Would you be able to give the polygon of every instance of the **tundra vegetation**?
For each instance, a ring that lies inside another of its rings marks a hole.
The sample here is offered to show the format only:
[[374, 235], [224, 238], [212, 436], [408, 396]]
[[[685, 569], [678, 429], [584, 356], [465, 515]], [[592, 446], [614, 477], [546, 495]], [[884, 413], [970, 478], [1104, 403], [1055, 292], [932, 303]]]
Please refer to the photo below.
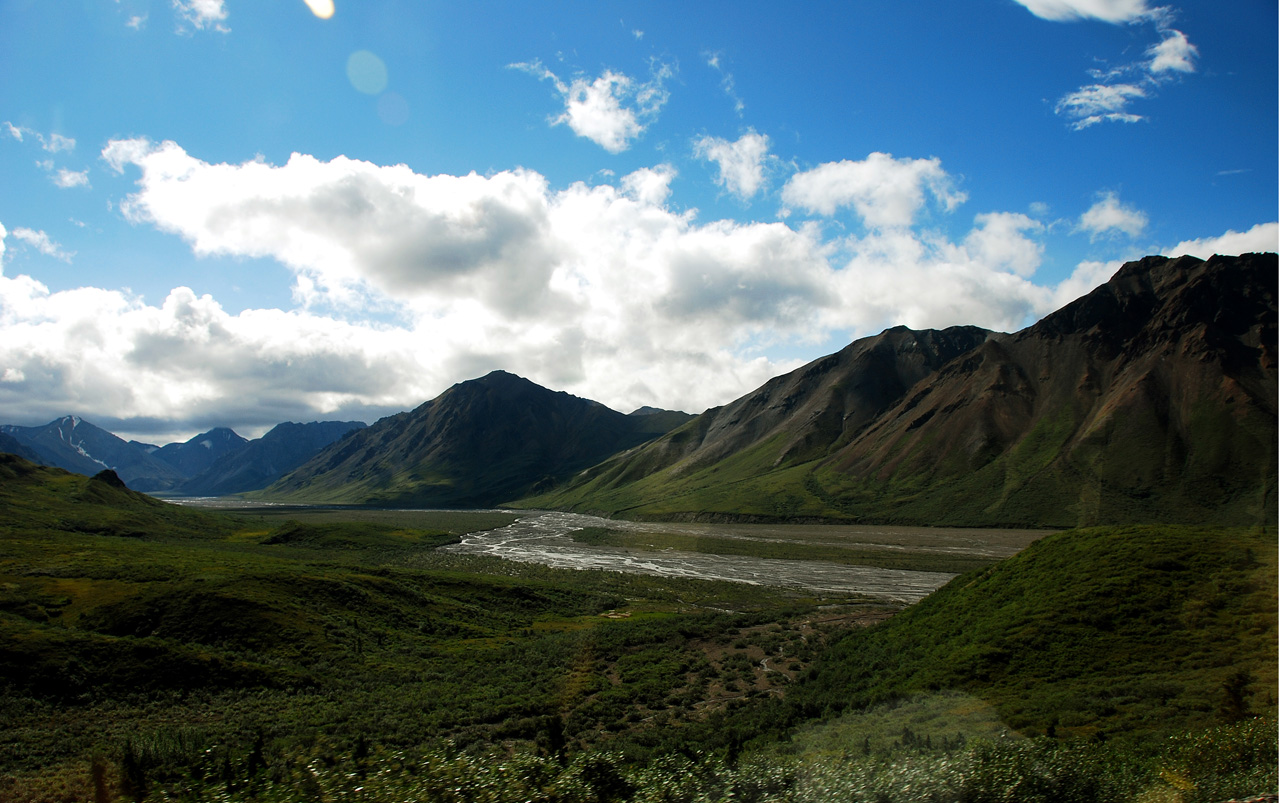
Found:
[[[1217, 801], [1276, 789], [1276, 533], [1262, 528], [1105, 527], [1057, 532], [1004, 561], [972, 566], [927, 600], [905, 609], [872, 600], [727, 583], [550, 568], [438, 551], [463, 533], [502, 525], [520, 514], [278, 509], [215, 515], [157, 502], [101, 477], [91, 479], [4, 456], [0, 469], [0, 799], [22, 803], [93, 800], [754, 801], [898, 800]], [[637, 538], [602, 528], [580, 536], [607, 542], [630, 538], [636, 548], [768, 551], [769, 541], [682, 541], [678, 534]], [[828, 544], [805, 557], [839, 561]]]

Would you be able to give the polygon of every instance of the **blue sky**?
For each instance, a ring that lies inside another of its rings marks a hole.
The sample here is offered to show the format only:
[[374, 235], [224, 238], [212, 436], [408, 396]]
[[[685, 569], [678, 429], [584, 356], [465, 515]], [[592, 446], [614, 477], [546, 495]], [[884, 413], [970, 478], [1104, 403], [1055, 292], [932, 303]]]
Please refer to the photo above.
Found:
[[160, 443], [225, 424], [250, 437], [283, 420], [372, 419], [415, 406], [455, 383], [501, 368], [625, 411], [647, 404], [696, 412], [731, 400], [778, 374], [890, 326], [1021, 328], [1105, 280], [1123, 261], [1152, 253], [1230, 253], [1277, 249], [1277, 11], [1275, 2], [1185, 2], [1159, 7], [1142, 0], [1001, 0], [813, 3], [784, 10], [771, 3], [486, 3], [194, 0], [6, 0], [0, 17], [0, 423], [37, 424], [71, 412], [129, 436]]

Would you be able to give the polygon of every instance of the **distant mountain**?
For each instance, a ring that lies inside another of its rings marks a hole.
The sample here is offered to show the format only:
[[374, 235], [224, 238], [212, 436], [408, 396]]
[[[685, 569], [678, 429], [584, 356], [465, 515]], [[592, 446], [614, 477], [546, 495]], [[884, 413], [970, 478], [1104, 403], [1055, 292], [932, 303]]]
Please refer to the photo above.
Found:
[[43, 465], [46, 461], [33, 449], [22, 443], [6, 432], [0, 432], [0, 453], [4, 453], [17, 455], [32, 463]]
[[184, 479], [179, 471], [154, 455], [77, 416], [65, 416], [43, 426], [27, 427], [10, 425], [0, 426], [0, 433], [7, 434], [39, 456], [41, 462], [77, 473], [92, 476], [105, 469], [111, 469], [128, 485], [139, 490], [159, 489], [171, 486]]
[[228, 428], [218, 427], [196, 436], [183, 443], [170, 443], [151, 452], [154, 456], [174, 467], [185, 477], [192, 477], [207, 469], [220, 458], [244, 447], [249, 441]]
[[[237, 449], [225, 453], [214, 461], [204, 470], [175, 488], [174, 493], [193, 496], [216, 496], [240, 493], [261, 489], [293, 470], [348, 433], [366, 427], [363, 422], [326, 421], [302, 424], [289, 422], [280, 424], [258, 439], [244, 442]], [[229, 430], [223, 430], [232, 436], [239, 437]], [[196, 444], [201, 444], [197, 435]], [[210, 449], [219, 448], [216, 444]]]
[[655, 436], [654, 426], [662, 426], [662, 416], [627, 416], [593, 401], [549, 390], [508, 372], [496, 371], [484, 377], [460, 383], [412, 411], [385, 418], [331, 446], [296, 471], [269, 487], [263, 494], [275, 498], [333, 502], [462, 507], [489, 506], [545, 488], [624, 449], [632, 448]]
[[591, 468], [557, 491], [520, 502], [625, 516], [664, 518], [837, 518], [925, 524], [1069, 526], [1080, 524], [1150, 521], [1274, 523], [1276, 512], [1277, 372], [1277, 259], [1270, 254], [1209, 259], [1149, 257], [1126, 265], [1106, 284], [1021, 332], [1009, 335], [968, 328], [920, 332], [894, 328], [787, 374], [723, 408], [709, 411], [652, 443]]

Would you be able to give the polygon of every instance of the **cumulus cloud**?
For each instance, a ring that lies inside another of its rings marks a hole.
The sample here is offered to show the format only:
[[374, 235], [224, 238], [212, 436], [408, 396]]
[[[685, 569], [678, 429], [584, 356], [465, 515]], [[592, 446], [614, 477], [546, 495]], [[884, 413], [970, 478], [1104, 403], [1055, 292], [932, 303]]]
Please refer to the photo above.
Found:
[[975, 219], [976, 226], [965, 239], [964, 243], [971, 258], [988, 267], [1026, 277], [1033, 275], [1039, 266], [1043, 255], [1043, 245], [1027, 237], [1024, 232], [1042, 232], [1045, 228], [1042, 223], [1021, 213], [993, 213], [979, 214]]
[[764, 168], [769, 149], [769, 138], [751, 129], [734, 142], [715, 137], [704, 136], [694, 141], [694, 152], [697, 157], [715, 163], [718, 168], [716, 183], [743, 200], [749, 199], [759, 191], [764, 183]]
[[550, 80], [564, 100], [565, 108], [563, 113], [550, 119], [553, 125], [566, 124], [577, 135], [591, 140], [611, 153], [619, 153], [628, 149], [657, 115], [670, 96], [663, 83], [672, 76], [671, 67], [661, 64], [656, 64], [649, 81], [643, 83], [627, 75], [608, 70], [593, 80], [581, 77], [565, 82], [538, 61], [510, 65], [545, 80]]
[[1195, 71], [1194, 61], [1198, 54], [1198, 50], [1180, 30], [1168, 30], [1160, 43], [1150, 48], [1146, 53], [1151, 59], [1148, 65], [1149, 71], [1154, 74], [1173, 72], [1191, 73]]
[[664, 204], [671, 192], [670, 184], [677, 174], [675, 168], [668, 164], [664, 164], [653, 168], [642, 168], [623, 177], [621, 183], [624, 193], [646, 205], [659, 206]]
[[951, 211], [968, 197], [953, 187], [953, 179], [942, 169], [940, 159], [895, 159], [889, 154], [874, 152], [861, 161], [830, 162], [792, 176], [782, 190], [782, 199], [786, 205], [829, 216], [842, 207], [853, 207], [868, 228], [878, 228], [911, 225], [924, 205], [926, 191], [946, 210]]
[[1149, 223], [1145, 213], [1122, 204], [1115, 193], [1105, 193], [1082, 215], [1077, 230], [1088, 232], [1092, 240], [1113, 232], [1121, 232], [1132, 237], [1140, 235]]
[[197, 30], [212, 30], [226, 34], [230, 30], [224, 23], [228, 16], [224, 0], [173, 0], [173, 5], [178, 21], [176, 30], [180, 33], [188, 33], [188, 26]]
[[1229, 231], [1219, 236], [1192, 240], [1185, 240], [1163, 252], [1171, 256], [1190, 255], [1205, 259], [1215, 255], [1236, 255], [1244, 253], [1280, 252], [1280, 224], [1271, 222], [1258, 224], [1243, 232]]
[[[53, 410], [92, 413], [99, 422], [189, 422], [193, 432], [217, 424], [249, 427], [320, 418], [371, 419], [417, 405], [453, 384], [501, 368], [626, 411], [645, 404], [696, 411], [734, 399], [798, 363], [766, 356], [775, 345], [829, 344], [901, 324], [922, 328], [964, 323], [1012, 331], [1057, 307], [1058, 292], [1034, 283], [1045, 226], [1026, 214], [983, 212], [959, 240], [908, 226], [929, 194], [943, 206], [961, 200], [935, 161], [868, 157], [874, 175], [892, 188], [877, 196], [856, 170], [833, 188], [794, 189], [812, 208], [852, 206], [873, 223], [863, 234], [829, 240], [821, 223], [705, 221], [666, 206], [675, 172], [669, 165], [641, 168], [608, 184], [553, 187], [537, 172], [506, 171], [487, 176], [421, 175], [405, 167], [294, 154], [285, 164], [202, 162], [175, 143], [133, 139], [109, 142], [101, 156], [112, 169], [138, 176], [135, 189], [119, 206], [129, 220], [181, 236], [198, 255], [269, 257], [292, 272], [302, 305], [292, 310], [248, 310], [231, 315], [215, 299], [178, 286], [157, 304], [121, 291], [91, 288], [54, 292], [28, 276], [0, 275], [0, 420], [37, 423]], [[0, 237], [0, 247], [38, 248], [15, 231]], [[354, 320], [371, 307], [383, 312], [377, 323]], [[1080, 286], [1094, 274], [1081, 268], [1074, 280]]]

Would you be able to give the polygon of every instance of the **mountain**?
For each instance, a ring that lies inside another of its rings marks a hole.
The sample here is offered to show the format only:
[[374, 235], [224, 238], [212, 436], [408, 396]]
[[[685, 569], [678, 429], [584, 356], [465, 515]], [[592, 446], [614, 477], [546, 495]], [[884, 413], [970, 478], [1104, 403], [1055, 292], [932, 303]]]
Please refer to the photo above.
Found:
[[27, 427], [10, 425], [0, 426], [0, 433], [7, 434], [39, 456], [42, 462], [77, 473], [92, 476], [105, 469], [111, 469], [127, 484], [140, 490], [163, 489], [181, 481], [184, 477], [177, 469], [136, 445], [131, 444], [77, 416], [65, 416], [43, 426]]
[[0, 431], [0, 453], [13, 454], [19, 456], [32, 463], [43, 465], [45, 461], [36, 451], [19, 441], [11, 435], [5, 432]]
[[1174, 521], [1249, 524], [1276, 519], [1277, 261], [1274, 254], [1209, 259], [1151, 257], [1127, 264], [1106, 284], [1019, 333], [1005, 334], [966, 328], [919, 332], [894, 328], [776, 379], [724, 408], [713, 409], [641, 449], [608, 460], [553, 492], [519, 502], [641, 518], [831, 518], [919, 524], [1072, 526], [1080, 524]]
[[219, 427], [195, 436], [184, 443], [171, 443], [150, 452], [156, 457], [174, 467], [185, 477], [192, 477], [209, 468], [216, 460], [243, 447], [248, 441], [229, 428]]
[[223, 454], [201, 472], [175, 488], [176, 493], [193, 496], [216, 496], [234, 494], [261, 489], [301, 465], [320, 451], [349, 433], [365, 427], [363, 422], [326, 421], [302, 424], [290, 422], [279, 424], [260, 438], [242, 443], [239, 448]]
[[412, 411], [385, 418], [331, 446], [296, 471], [266, 489], [264, 496], [297, 500], [398, 505], [474, 507], [490, 506], [545, 488], [620, 451], [639, 445], [658, 434], [653, 427], [662, 424], [663, 416], [627, 416], [593, 401], [549, 390], [508, 372], [496, 371], [481, 378], [460, 383]]

